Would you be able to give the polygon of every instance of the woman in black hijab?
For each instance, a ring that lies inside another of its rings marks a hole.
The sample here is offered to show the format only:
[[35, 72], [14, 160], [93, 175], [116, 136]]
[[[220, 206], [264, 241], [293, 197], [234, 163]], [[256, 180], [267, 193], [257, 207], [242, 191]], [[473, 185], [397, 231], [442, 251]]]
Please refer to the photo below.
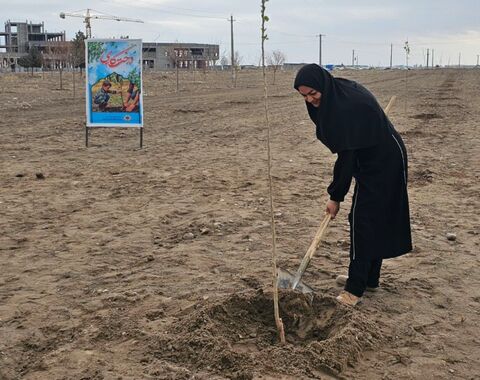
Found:
[[[294, 86], [304, 97], [309, 115], [316, 126], [316, 137], [334, 153], [338, 155], [333, 171], [333, 180], [327, 190], [330, 198], [326, 206], [326, 212], [335, 217], [354, 177], [355, 187], [349, 219], [350, 227], [350, 261], [349, 270], [344, 289], [337, 298], [339, 302], [353, 306], [360, 302], [365, 289], [376, 289], [379, 285], [380, 271], [383, 259], [396, 257], [411, 251], [412, 247], [407, 189], [407, 152], [402, 140], [372, 94], [362, 85], [346, 79], [332, 77], [329, 72], [314, 63], [301, 68], [297, 74]], [[343, 275], [336, 279], [341, 280]]]

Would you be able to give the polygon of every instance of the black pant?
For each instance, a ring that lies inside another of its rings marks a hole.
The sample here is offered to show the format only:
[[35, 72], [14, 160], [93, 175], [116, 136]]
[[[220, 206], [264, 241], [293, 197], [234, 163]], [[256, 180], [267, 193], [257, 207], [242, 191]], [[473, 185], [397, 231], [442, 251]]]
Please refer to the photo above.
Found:
[[364, 260], [356, 259], [350, 261], [348, 279], [345, 286], [345, 290], [358, 297], [362, 296], [366, 288], [366, 287], [375, 288], [379, 286], [379, 280], [382, 263], [382, 259], [372, 260]]

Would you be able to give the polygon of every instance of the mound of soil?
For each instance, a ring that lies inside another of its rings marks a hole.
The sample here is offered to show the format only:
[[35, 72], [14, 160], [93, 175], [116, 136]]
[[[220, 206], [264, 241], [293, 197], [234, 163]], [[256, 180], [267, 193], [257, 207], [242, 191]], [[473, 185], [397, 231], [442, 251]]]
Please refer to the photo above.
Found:
[[312, 296], [288, 291], [280, 293], [280, 309], [286, 333], [287, 344], [283, 346], [279, 343], [274, 321], [272, 296], [258, 291], [232, 296], [219, 302], [206, 304], [189, 315], [179, 318], [172, 326], [168, 334], [154, 339], [150, 342], [150, 352], [155, 358], [181, 365], [192, 370], [201, 370], [220, 374], [233, 379], [252, 379], [257, 369], [284, 375], [318, 377], [325, 373], [338, 374], [348, 365], [355, 363], [360, 353], [369, 348], [380, 339], [378, 328], [358, 311], [339, 305], [332, 297]]

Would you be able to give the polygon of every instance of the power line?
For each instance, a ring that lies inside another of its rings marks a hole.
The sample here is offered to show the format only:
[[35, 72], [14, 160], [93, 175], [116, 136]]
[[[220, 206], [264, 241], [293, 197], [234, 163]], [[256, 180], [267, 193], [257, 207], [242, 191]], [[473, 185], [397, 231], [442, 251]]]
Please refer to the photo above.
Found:
[[226, 17], [220, 18], [222, 17], [208, 16], [198, 15], [185, 13], [170, 11], [166, 10], [162, 10], [156, 9], [156, 11], [163, 13], [172, 14], [176, 15], [192, 17], [199, 18], [212, 19], [225, 21]]
[[[290, 45], [307, 44], [311, 45], [312, 41], [310, 40], [308, 41], [290, 41], [288, 42], [284, 41], [280, 42], [276, 42], [268, 41], [268, 44], [271, 45]], [[237, 45], [261, 45], [261, 42], [236, 42]]]
[[312, 38], [312, 39], [317, 37], [317, 35], [313, 35], [305, 34], [304, 35], [298, 34], [289, 33], [280, 31], [273, 29], [272, 28], [272, 32], [276, 34], [281, 34], [296, 37], [308, 38]]
[[[198, 15], [190, 13], [181, 12], [173, 11], [169, 11], [168, 8], [173, 9], [177, 7], [172, 7], [160, 5], [158, 6], [146, 5], [140, 1], [135, 4], [141, 9], [153, 10], [157, 12], [177, 15], [190, 17], [210, 19], [223, 20], [227, 19], [227, 16], [223, 17], [220, 17], [220, 13], [215, 13], [215, 15], [208, 16], [206, 15]], [[194, 12], [206, 13], [207, 11], [196, 10], [185, 8], [183, 8], [184, 10], [188, 10]], [[102, 0], [102, 2], [106, 3], [111, 7], [111, 1], [106, 0]], [[131, 8], [131, 7], [126, 5], [117, 3], [116, 6], [119, 6]], [[178, 9], [182, 10], [182, 8], [177, 8]]]
[[[162, 4], [162, 8], [167, 8], [171, 9], [184, 10], [192, 12], [203, 13], [207, 13], [212, 14], [211, 12], [209, 11], [204, 10], [200, 10], [188, 8], [182, 8], [178, 7], [164, 6]], [[214, 14], [220, 16], [221, 16], [221, 13], [217, 13], [215, 12]]]

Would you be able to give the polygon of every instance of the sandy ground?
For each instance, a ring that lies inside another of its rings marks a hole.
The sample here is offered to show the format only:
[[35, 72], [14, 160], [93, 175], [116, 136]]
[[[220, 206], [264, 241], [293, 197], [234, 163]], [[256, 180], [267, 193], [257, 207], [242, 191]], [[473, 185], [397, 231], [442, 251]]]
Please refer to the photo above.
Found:
[[[270, 240], [264, 118], [260, 72], [240, 72], [237, 88], [231, 89], [227, 73], [212, 73], [182, 74], [180, 93], [176, 94], [173, 74], [151, 73], [145, 74], [145, 147], [138, 150], [138, 130], [93, 130], [90, 149], [84, 146], [84, 98], [73, 98], [70, 74], [64, 76], [66, 89], [58, 90], [58, 74], [15, 75], [0, 74], [2, 92], [0, 154], [0, 379], [347, 379], [478, 379], [480, 371], [479, 170], [480, 70], [441, 69], [408, 72], [408, 97], [405, 93], [405, 71], [362, 71], [337, 73], [367, 85], [385, 107], [391, 95], [399, 96], [390, 117], [405, 140], [409, 154], [411, 214], [415, 250], [411, 254], [385, 262], [379, 292], [367, 294], [362, 305], [354, 310], [336, 304], [333, 297], [340, 291], [333, 279], [348, 266], [348, 198], [304, 277], [317, 290], [314, 299], [287, 292], [281, 294], [281, 312], [286, 324], [288, 345], [278, 346], [272, 317]], [[270, 88], [270, 115], [273, 131], [273, 173], [280, 267], [295, 270], [322, 218], [334, 157], [316, 140], [301, 97], [292, 90], [293, 72], [284, 72]], [[447, 240], [446, 233], [456, 233], [456, 241]]]

